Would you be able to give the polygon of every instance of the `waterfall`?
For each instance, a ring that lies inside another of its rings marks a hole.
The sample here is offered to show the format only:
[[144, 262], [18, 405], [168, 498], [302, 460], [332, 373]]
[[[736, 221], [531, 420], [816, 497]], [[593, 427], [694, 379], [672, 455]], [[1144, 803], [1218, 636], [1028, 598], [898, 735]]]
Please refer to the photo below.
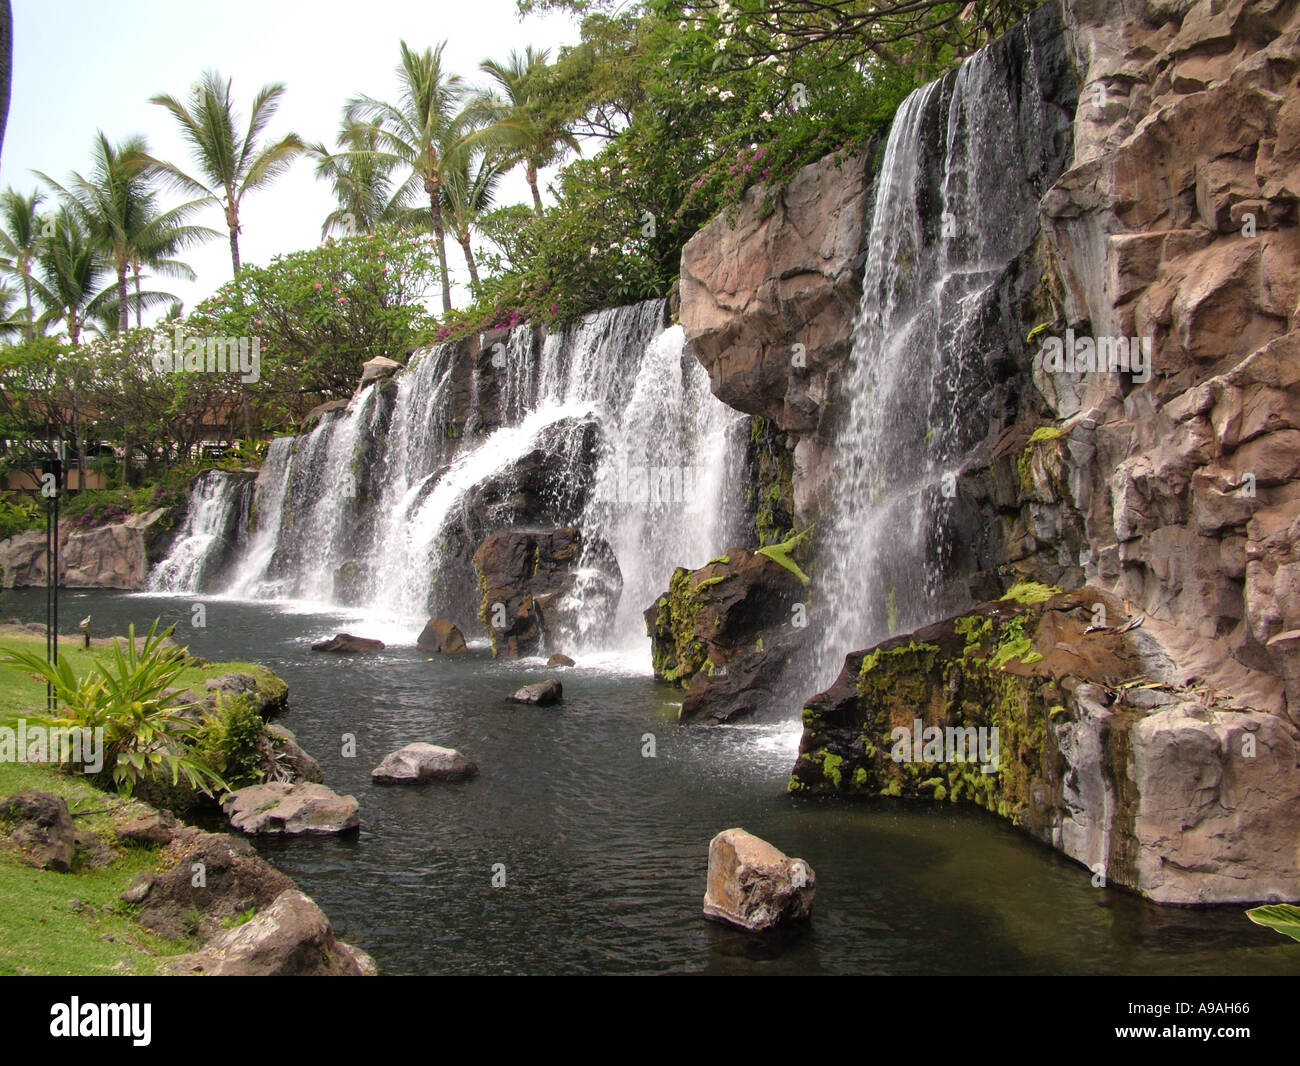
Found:
[[840, 463], [822, 541], [831, 547], [822, 580], [824, 624], [815, 668], [821, 683], [832, 681], [846, 654], [965, 607], [968, 594], [951, 573], [955, 549], [949, 518], [957, 470], [974, 447], [1003, 419], [1010, 400], [1006, 385], [1020, 352], [1017, 301], [1023, 296], [1022, 273], [1016, 263], [1038, 237], [1038, 201], [1052, 179], [1060, 110], [1044, 100], [1035, 68], [1034, 41], [1024, 27], [969, 57], [956, 71], [913, 92], [900, 108], [890, 131], [875, 189], [867, 263], [845, 389], [847, 408], [834, 451]]
[[169, 554], [151, 572], [147, 588], [153, 591], [181, 591], [198, 588], [215, 576], [232, 550], [236, 550], [247, 515], [253, 480], [249, 475], [239, 473], [211, 470], [200, 476], [192, 488], [185, 522], [173, 541]]
[[[315, 601], [412, 621], [432, 612], [454, 618], [470, 636], [479, 633], [477, 580], [469, 556], [488, 531], [523, 524], [580, 525], [585, 553], [559, 616], [573, 620], [565, 647], [593, 649], [638, 647], [646, 641], [641, 613], [666, 586], [675, 565], [698, 565], [725, 549], [738, 524], [744, 418], [711, 396], [707, 373], [685, 349], [681, 327], [666, 327], [663, 300], [593, 313], [544, 338], [531, 326], [519, 326], [475, 357], [467, 344], [445, 343], [417, 352], [395, 382], [370, 385], [342, 409], [325, 413], [309, 433], [273, 440], [251, 495], [238, 544], [229, 549], [194, 538], [184, 564], [178, 548], [155, 570], [156, 588], [261, 599]], [[623, 577], [621, 598], [598, 564], [607, 544]], [[219, 550], [233, 550], [233, 563], [214, 581], [202, 561]], [[207, 507], [203, 479], [191, 492], [191, 522]]]

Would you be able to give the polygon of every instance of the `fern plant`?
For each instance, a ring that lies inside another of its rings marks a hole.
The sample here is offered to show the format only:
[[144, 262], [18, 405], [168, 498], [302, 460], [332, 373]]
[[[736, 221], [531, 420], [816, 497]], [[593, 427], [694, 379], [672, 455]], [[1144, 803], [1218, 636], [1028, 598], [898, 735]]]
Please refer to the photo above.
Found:
[[[178, 713], [181, 706], [179, 692], [168, 691], [188, 665], [185, 650], [167, 643], [174, 627], [159, 632], [156, 618], [147, 635], [138, 644], [132, 624], [125, 642], [115, 640], [109, 660], [95, 659], [91, 672], [77, 679], [65, 658], [54, 665], [32, 653], [15, 649], [1, 661], [46, 680], [54, 687], [64, 714], [41, 719], [45, 725], [102, 731], [104, 768], [118, 792], [129, 797], [139, 784], [169, 779], [174, 786], [183, 777], [192, 788], [207, 795], [226, 787], [220, 775], [190, 753], [188, 741], [196, 726]], [[69, 769], [85, 770], [83, 749], [83, 764]]]

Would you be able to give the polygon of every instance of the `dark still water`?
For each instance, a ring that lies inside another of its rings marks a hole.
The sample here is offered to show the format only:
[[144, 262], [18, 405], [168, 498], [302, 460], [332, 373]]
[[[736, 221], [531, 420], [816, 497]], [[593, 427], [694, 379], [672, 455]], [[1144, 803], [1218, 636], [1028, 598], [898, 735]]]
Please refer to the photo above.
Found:
[[[549, 672], [539, 660], [497, 664], [483, 648], [459, 659], [429, 660], [412, 645], [418, 627], [206, 598], [207, 628], [189, 628], [191, 599], [67, 591], [61, 597], [62, 630], [91, 613], [98, 636], [163, 617], [198, 656], [263, 662], [291, 685], [290, 710], [283, 721], [323, 766], [328, 786], [360, 800], [362, 829], [350, 838], [297, 838], [258, 846], [326, 910], [341, 937], [371, 952], [384, 973], [475, 973], [1300, 974], [1300, 950], [1287, 939], [1250, 923], [1238, 908], [1160, 908], [1121, 890], [1091, 888], [1089, 873], [983, 812], [938, 805], [796, 799], [783, 792], [799, 739], [796, 725], [687, 727], [676, 724], [676, 692], [651, 680], [643, 656], [580, 658], [577, 669]], [[719, 830], [740, 826], [813, 864], [819, 882], [811, 926], [758, 939], [701, 919], [709, 839]], [[416, 740], [456, 747], [478, 763], [481, 776], [465, 784], [399, 788], [372, 786], [368, 772], [391, 750]], [[393, 642], [379, 657], [351, 658], [312, 653], [308, 644], [341, 629]], [[528, 709], [501, 701], [519, 685], [550, 675], [562, 676], [566, 699], [560, 707]], [[44, 590], [5, 592], [0, 617], [42, 620]], [[355, 735], [356, 758], [342, 757], [344, 733]], [[654, 734], [655, 758], [642, 757], [646, 734]]]

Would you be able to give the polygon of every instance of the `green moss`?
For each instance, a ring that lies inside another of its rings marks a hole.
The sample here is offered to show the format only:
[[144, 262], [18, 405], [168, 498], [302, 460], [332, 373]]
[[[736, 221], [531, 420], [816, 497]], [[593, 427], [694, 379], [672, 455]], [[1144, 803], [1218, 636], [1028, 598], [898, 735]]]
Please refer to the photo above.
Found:
[[730, 564], [731, 560], [728, 554], [724, 554], [710, 560], [708, 565], [717, 564], [723, 564], [725, 565]]
[[1055, 440], [1064, 436], [1064, 432], [1061, 428], [1052, 426], [1040, 426], [1034, 430], [1028, 440], [1028, 444], [1034, 444], [1050, 440]]
[[1022, 582], [1013, 586], [1001, 597], [1001, 601], [1014, 601], [1026, 606], [1032, 606], [1046, 601], [1063, 592], [1061, 587], [1032, 582]]
[[853, 782], [854, 787], [858, 789], [864, 789], [868, 782], [868, 775], [867, 771], [864, 767], [860, 766], [854, 771]]
[[777, 563], [795, 575], [804, 586], [810, 585], [810, 579], [794, 560], [792, 554], [805, 547], [814, 527], [810, 527], [804, 531], [791, 537], [779, 544], [771, 545], [758, 549], [756, 553], [766, 557]]
[[887, 629], [890, 636], [892, 636], [897, 632], [898, 612], [895, 588], [891, 585], [888, 592], [886, 604], [887, 620]]
[[823, 754], [822, 761], [822, 772], [825, 778], [830, 781], [833, 787], [837, 789], [841, 786], [842, 776], [839, 768], [843, 760], [841, 756], [828, 752]]

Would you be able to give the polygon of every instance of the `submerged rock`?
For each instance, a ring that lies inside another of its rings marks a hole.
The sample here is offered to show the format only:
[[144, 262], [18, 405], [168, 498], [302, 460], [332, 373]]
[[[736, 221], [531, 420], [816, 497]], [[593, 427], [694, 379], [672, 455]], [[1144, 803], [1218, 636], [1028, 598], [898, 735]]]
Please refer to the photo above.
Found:
[[[1127, 614], [1121, 601], [1089, 586], [1066, 594], [1035, 585], [957, 616], [850, 655], [835, 685], [806, 703], [800, 753], [789, 783], [790, 791], [839, 792], [973, 803], [999, 815], [1115, 883], [1164, 903], [1227, 903], [1300, 898], [1300, 858], [1295, 845], [1294, 811], [1300, 808], [1300, 744], [1290, 722], [1199, 684], [1154, 631], [1159, 625]], [[1124, 699], [1126, 691], [1154, 681], [1169, 699]], [[1103, 613], [1110, 625], [1093, 625]]]
[[478, 775], [477, 765], [456, 750], [425, 743], [412, 743], [387, 755], [371, 773], [373, 782], [381, 784], [418, 783], [430, 780], [461, 780]]
[[512, 702], [540, 705], [548, 705], [562, 702], [562, 686], [560, 681], [551, 679], [541, 682], [524, 686], [507, 699]]
[[228, 794], [222, 802], [222, 808], [232, 826], [248, 834], [342, 833], [359, 827], [359, 803], [350, 795], [340, 796], [322, 784], [305, 782], [290, 784], [278, 781], [240, 789]]
[[417, 639], [417, 647], [422, 650], [447, 655], [460, 654], [468, 651], [468, 647], [462, 632], [454, 623], [442, 618], [430, 618]]
[[810, 918], [815, 890], [815, 875], [810, 865], [802, 859], [792, 859], [767, 842], [738, 827], [720, 833], [710, 841], [707, 883], [703, 906], [704, 916], [752, 931], [766, 930], [785, 923]]
[[372, 976], [378, 973], [374, 961], [365, 953], [336, 939], [328, 918], [312, 900], [297, 889], [287, 889], [279, 894], [271, 905], [243, 924], [219, 933], [198, 952], [179, 956], [168, 963], [166, 967], [174, 973], [216, 976]]
[[62, 872], [71, 870], [76, 851], [76, 833], [66, 802], [61, 796], [38, 791], [15, 793], [0, 803], [0, 824], [9, 823], [9, 838], [21, 851], [26, 862], [38, 868]]
[[340, 654], [367, 654], [384, 650], [385, 646], [384, 642], [378, 640], [356, 636], [345, 633], [341, 633], [328, 640], [322, 641], [312, 645], [312, 650]]

